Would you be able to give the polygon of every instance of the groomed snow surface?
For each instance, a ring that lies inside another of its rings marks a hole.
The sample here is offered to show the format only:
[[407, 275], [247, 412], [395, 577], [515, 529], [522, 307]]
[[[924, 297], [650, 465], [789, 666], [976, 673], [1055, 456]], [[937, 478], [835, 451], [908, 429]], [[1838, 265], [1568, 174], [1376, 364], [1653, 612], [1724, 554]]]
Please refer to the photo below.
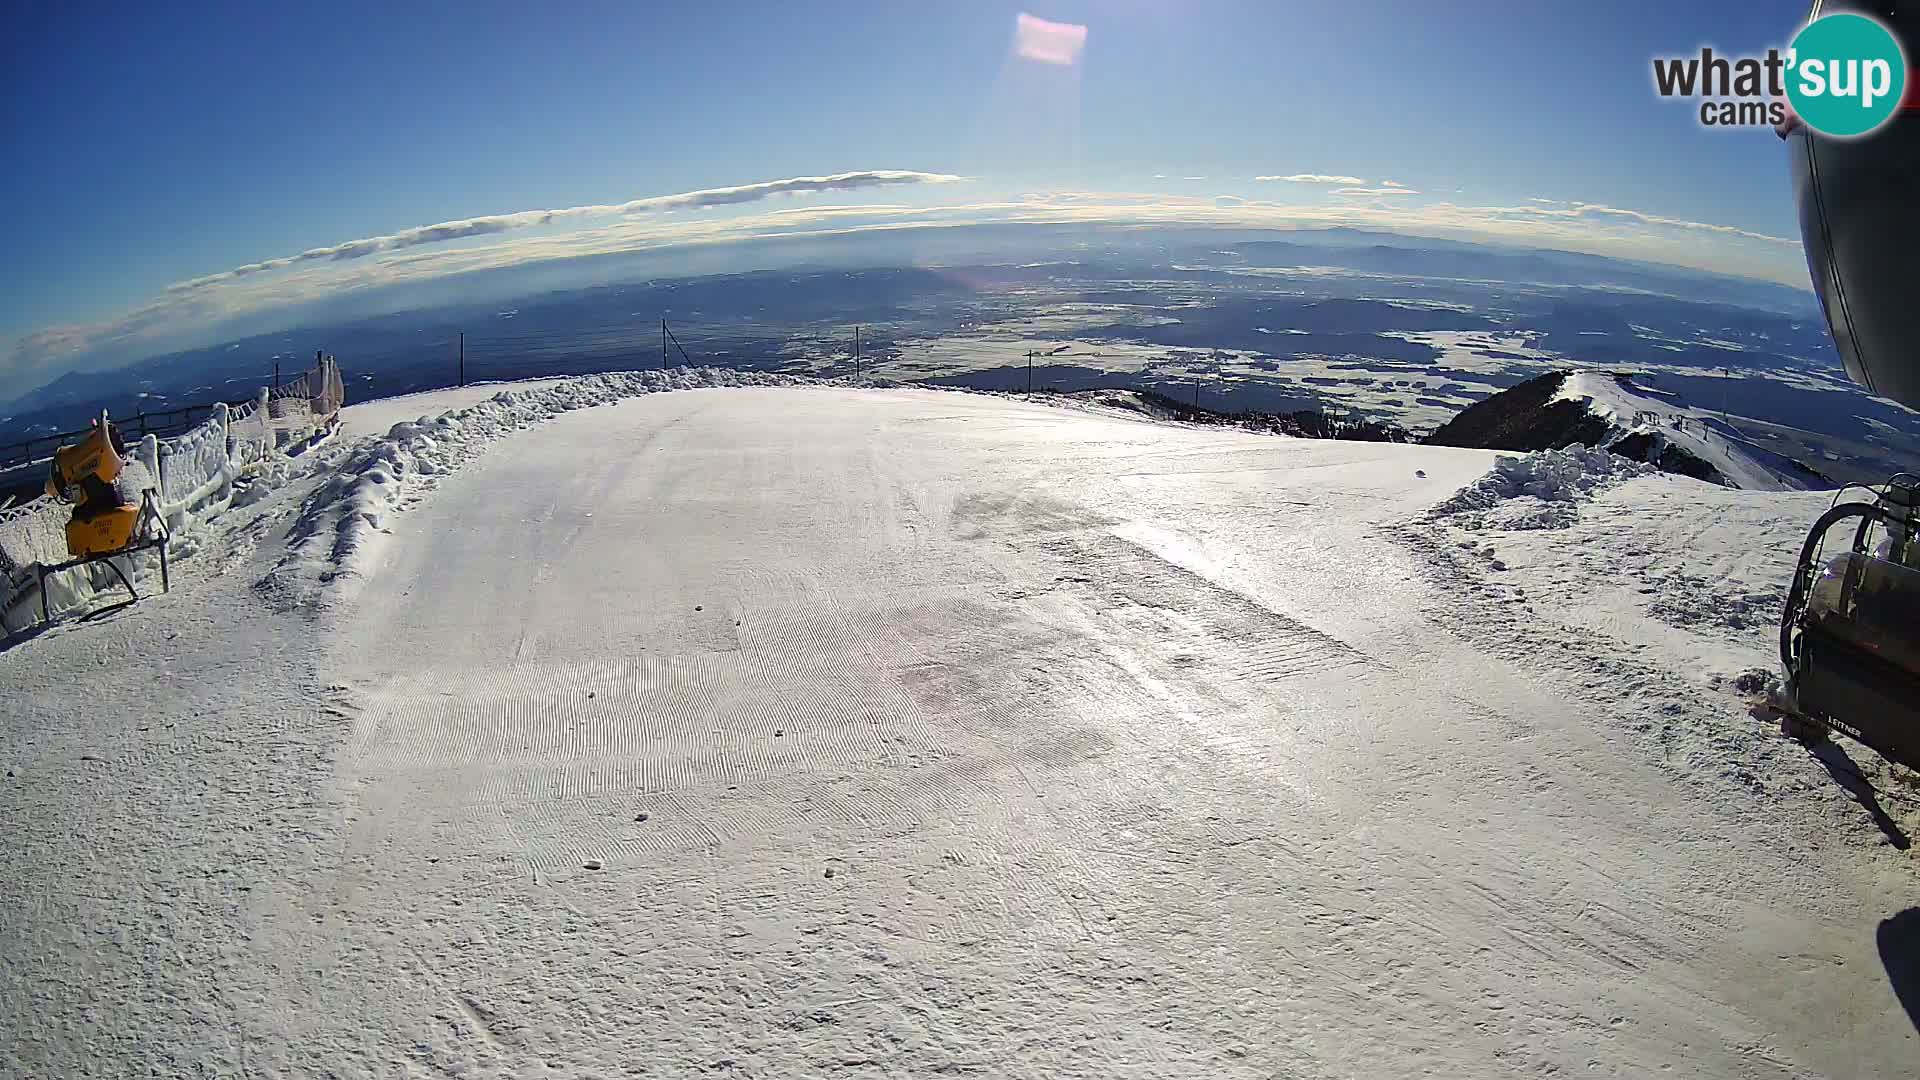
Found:
[[1904, 838], [1920, 825], [1920, 785], [1852, 743], [1810, 751], [1750, 717], [1736, 682], [1771, 663], [1772, 619], [1803, 531], [1827, 496], [1726, 490], [1575, 447], [1499, 465], [1487, 451], [1283, 439], [976, 394], [813, 385], [708, 371], [572, 379], [418, 406], [383, 435], [349, 434], [263, 480], [196, 532], [170, 595], [14, 642], [0, 656], [7, 873], [0, 876], [0, 1057], [10, 1075], [555, 1076], [1900, 1076], [1920, 1062], [1920, 884]]

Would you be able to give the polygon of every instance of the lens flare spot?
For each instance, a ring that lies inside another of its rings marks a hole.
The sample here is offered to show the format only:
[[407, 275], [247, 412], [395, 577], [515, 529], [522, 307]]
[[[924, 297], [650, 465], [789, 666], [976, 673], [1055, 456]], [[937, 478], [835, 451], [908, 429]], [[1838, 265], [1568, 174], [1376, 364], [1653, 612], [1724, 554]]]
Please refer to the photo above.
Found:
[[1071, 66], [1077, 63], [1085, 44], [1088, 28], [1083, 25], [1053, 22], [1021, 12], [1016, 21], [1015, 52], [1020, 57], [1038, 62], [1062, 66]]

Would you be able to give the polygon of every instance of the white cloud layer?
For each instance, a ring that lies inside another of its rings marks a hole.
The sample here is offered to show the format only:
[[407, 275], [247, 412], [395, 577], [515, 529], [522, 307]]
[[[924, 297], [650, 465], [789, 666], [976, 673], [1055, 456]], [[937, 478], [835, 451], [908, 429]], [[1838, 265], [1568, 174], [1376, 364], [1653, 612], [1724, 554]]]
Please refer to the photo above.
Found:
[[[0, 358], [0, 396], [11, 397], [68, 370], [100, 368], [146, 355], [289, 326], [292, 312], [349, 297], [370, 297], [392, 286], [418, 286], [467, 272], [549, 264], [586, 256], [644, 253], [781, 237], [824, 237], [871, 231], [995, 224], [1197, 225], [1248, 229], [1347, 226], [1471, 240], [1486, 240], [1633, 258], [1808, 286], [1798, 240], [1727, 226], [1593, 203], [1528, 201], [1513, 205], [1474, 205], [1423, 198], [1404, 186], [1337, 188], [1316, 201], [1288, 202], [1239, 196], [1137, 192], [1060, 191], [947, 203], [803, 205], [717, 214], [675, 215], [658, 211], [749, 203], [780, 194], [830, 191], [887, 185], [945, 185], [956, 176], [886, 170], [809, 177], [647, 198], [614, 205], [522, 212], [410, 229], [255, 264], [181, 283], [142, 307], [92, 324], [49, 327], [24, 337]], [[562, 223], [570, 229], [516, 230]]]
[[1359, 186], [1368, 183], [1365, 179], [1353, 176], [1309, 173], [1286, 175], [1264, 175], [1253, 178], [1258, 182], [1285, 182], [1290, 183]]
[[168, 286], [169, 294], [187, 293], [253, 274], [284, 269], [305, 262], [359, 259], [376, 253], [588, 218], [636, 215], [753, 202], [779, 195], [856, 189], [887, 185], [949, 183], [963, 178], [952, 175], [900, 170], [870, 170], [812, 177], [801, 177], [643, 198], [618, 204], [577, 206], [563, 209], [531, 210], [419, 226], [388, 235], [365, 238], [247, 265]]

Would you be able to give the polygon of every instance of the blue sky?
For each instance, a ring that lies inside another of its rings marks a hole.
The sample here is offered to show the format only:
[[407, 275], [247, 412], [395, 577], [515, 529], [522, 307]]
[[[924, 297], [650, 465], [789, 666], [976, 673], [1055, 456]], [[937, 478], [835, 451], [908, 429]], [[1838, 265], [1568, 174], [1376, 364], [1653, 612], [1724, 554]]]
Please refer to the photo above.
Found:
[[[458, 4], [198, 5], [194, 3], [19, 6], [0, 40], [6, 155], [0, 190], [15, 209], [0, 305], [0, 382], [15, 384], [102, 356], [212, 333], [234, 316], [391, 278], [672, 239], [675, 221], [569, 241], [565, 228], [524, 229], [470, 249], [421, 244], [346, 263], [278, 269], [194, 290], [190, 304], [167, 287], [315, 249], [483, 215], [584, 206], [799, 177], [900, 169], [963, 181], [889, 181], [709, 212], [696, 225], [721, 239], [727, 219], [757, 230], [772, 210], [881, 203], [950, 220], [990, 219], [1034, 195], [1120, 193], [1097, 213], [1278, 223], [1284, 206], [1364, 224], [1472, 234], [1478, 208], [1544, 209], [1496, 217], [1495, 237], [1620, 252], [1687, 261], [1804, 284], [1783, 149], [1766, 130], [1707, 131], [1689, 107], [1653, 96], [1648, 61], [1708, 44], [1739, 54], [1786, 42], [1806, 10], [1802, 3], [1605, 3], [1223, 0], [1085, 0], [544, 5], [473, 0]], [[1065, 68], [1022, 60], [1013, 49], [1020, 12], [1088, 28], [1077, 63]], [[1254, 180], [1302, 174], [1360, 178], [1363, 185]], [[1419, 196], [1337, 193], [1380, 190], [1389, 179]]]

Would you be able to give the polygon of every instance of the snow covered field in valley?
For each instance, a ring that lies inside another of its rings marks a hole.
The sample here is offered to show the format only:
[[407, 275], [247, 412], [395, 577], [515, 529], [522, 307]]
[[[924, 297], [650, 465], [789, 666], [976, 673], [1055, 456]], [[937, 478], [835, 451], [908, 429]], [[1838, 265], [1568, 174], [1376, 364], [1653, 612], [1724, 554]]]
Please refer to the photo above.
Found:
[[[1920, 1059], [1920, 881], [1905, 838], [1920, 827], [1920, 784], [1850, 742], [1811, 752], [1750, 716], [1734, 680], [1773, 663], [1773, 618], [1818, 493], [1736, 491], [1569, 453], [1502, 467], [1490, 451], [1274, 438], [976, 394], [787, 384], [675, 390], [657, 378], [599, 377], [384, 408], [202, 530], [170, 593], [93, 621], [71, 621], [0, 651], [7, 872], [0, 882], [0, 1057], [21, 1075], [558, 1076], [1898, 1076]], [[368, 432], [457, 405], [450, 419]]]

